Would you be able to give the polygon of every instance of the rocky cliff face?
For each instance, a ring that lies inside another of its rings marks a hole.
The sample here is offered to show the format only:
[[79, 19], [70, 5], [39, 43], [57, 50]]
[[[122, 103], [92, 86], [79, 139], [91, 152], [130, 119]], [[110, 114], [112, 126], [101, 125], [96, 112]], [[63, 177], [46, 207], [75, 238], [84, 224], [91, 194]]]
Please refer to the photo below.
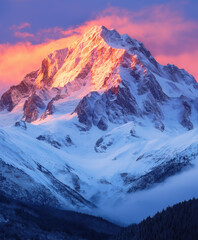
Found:
[[15, 106], [21, 101], [21, 99], [29, 97], [35, 89], [35, 87], [34, 82], [38, 75], [38, 71], [33, 71], [25, 76], [24, 79], [19, 85], [13, 86], [1, 96], [0, 105], [0, 110], [4, 110], [5, 109], [9, 111], [12, 111]]

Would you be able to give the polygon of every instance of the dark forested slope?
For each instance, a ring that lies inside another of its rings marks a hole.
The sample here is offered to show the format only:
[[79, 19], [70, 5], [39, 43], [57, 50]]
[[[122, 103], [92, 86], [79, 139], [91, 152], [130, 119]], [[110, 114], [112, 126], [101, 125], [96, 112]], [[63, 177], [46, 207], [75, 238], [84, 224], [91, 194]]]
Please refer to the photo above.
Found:
[[198, 199], [195, 199], [187, 201], [175, 205], [172, 207], [168, 207], [165, 211], [164, 209], [161, 213], [157, 213], [153, 218], [149, 217], [145, 220], [138, 224], [134, 224], [126, 228], [122, 229], [120, 233], [112, 239], [121, 240], [179, 240], [198, 240]]
[[65, 239], [70, 240], [88, 239], [92, 240], [97, 239], [95, 240], [108, 239], [112, 234], [114, 235], [120, 231], [120, 227], [113, 224], [101, 218], [96, 217], [85, 214], [77, 213], [76, 212], [60, 210], [51, 208], [30, 206], [30, 205], [15, 201], [8, 198], [1, 194], [0, 195], [0, 240], [59, 240]]
[[153, 217], [149, 217], [138, 224], [134, 224], [122, 229], [119, 227], [103, 219], [84, 214], [50, 208], [32, 206], [12, 200], [0, 194], [0, 240], [24, 240], [28, 239], [35, 240], [60, 240], [64, 239], [85, 240], [105, 240], [109, 239], [118, 240], [198, 240], [198, 199], [194, 199], [177, 204], [164, 210]]

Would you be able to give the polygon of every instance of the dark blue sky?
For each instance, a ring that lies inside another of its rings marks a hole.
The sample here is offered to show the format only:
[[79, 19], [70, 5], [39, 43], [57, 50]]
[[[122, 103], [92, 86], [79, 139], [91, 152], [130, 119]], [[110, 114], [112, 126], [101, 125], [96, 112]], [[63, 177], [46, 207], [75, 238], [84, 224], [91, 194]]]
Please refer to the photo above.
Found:
[[88, 0], [22, 0], [0, 0], [0, 43], [7, 43], [5, 42], [15, 43], [22, 40], [20, 38], [13, 35], [13, 25], [19, 25], [22, 23], [27, 22], [32, 25], [27, 29], [29, 33], [35, 34], [42, 29], [57, 27], [60, 27], [66, 29], [71, 26], [79, 25], [88, 20], [94, 19], [96, 14], [110, 6], [113, 6], [133, 11], [140, 11], [140, 10], [154, 5], [165, 4], [169, 4], [174, 9], [183, 13], [186, 20], [198, 20], [198, 0], [100, 0], [98, 1]]

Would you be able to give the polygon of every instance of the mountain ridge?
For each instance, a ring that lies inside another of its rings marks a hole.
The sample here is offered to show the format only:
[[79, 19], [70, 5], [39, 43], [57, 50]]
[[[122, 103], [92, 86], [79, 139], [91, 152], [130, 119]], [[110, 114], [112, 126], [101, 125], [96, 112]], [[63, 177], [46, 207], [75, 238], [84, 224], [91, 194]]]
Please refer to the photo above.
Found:
[[[115, 30], [109, 30], [102, 26], [98, 26], [92, 28], [77, 41], [67, 48], [56, 51], [43, 60], [40, 70], [28, 74], [20, 84], [12, 87], [7, 92], [2, 95], [0, 102], [0, 110], [6, 109], [10, 111], [23, 99], [29, 97], [24, 104], [24, 120], [30, 122], [37, 120], [42, 114], [42, 119], [53, 112], [54, 107], [53, 103], [62, 98], [72, 98], [81, 99], [90, 93], [95, 91], [99, 93], [110, 92], [121, 92], [125, 87], [125, 94], [131, 97], [131, 101], [137, 104], [138, 100], [133, 95], [127, 87], [133, 80], [134, 84], [130, 88], [137, 89], [137, 95], [145, 95], [148, 91], [150, 95], [144, 102], [144, 109], [133, 109], [132, 114], [139, 112], [144, 115], [153, 110], [160, 112], [158, 105], [154, 103], [155, 100], [163, 102], [168, 99], [167, 94], [163, 92], [162, 87], [156, 79], [155, 73], [160, 77], [171, 76], [172, 82], [178, 82], [178, 78], [182, 78], [187, 86], [193, 85], [193, 88], [197, 88], [194, 78], [187, 74], [184, 70], [180, 70], [173, 65], [168, 65], [164, 67], [160, 66], [142, 44], [126, 35], [121, 35]], [[188, 129], [192, 129], [193, 125], [188, 119], [188, 114], [184, 114], [185, 116], [183, 123]], [[103, 115], [96, 125], [101, 121], [102, 128], [106, 129], [104, 121], [107, 117]], [[157, 121], [156, 125], [162, 126], [158, 128], [164, 129], [163, 124]], [[168, 85], [172, 84], [173, 88], [177, 89], [177, 86], [169, 82]], [[130, 83], [125, 80], [125, 78], [131, 78]], [[126, 102], [122, 93], [120, 98]], [[154, 116], [154, 121], [160, 117]], [[152, 110], [150, 105], [154, 105], [154, 109]], [[125, 106], [126, 111], [131, 111]], [[188, 104], [185, 102], [185, 109]], [[82, 116], [79, 117], [82, 123]], [[122, 72], [127, 69], [122, 76]], [[78, 110], [78, 107], [72, 110]]]
[[12, 87], [1, 96], [0, 105], [0, 158], [4, 171], [0, 172], [2, 181], [0, 191], [7, 192], [11, 195], [15, 192], [16, 199], [39, 204], [44, 201], [46, 205], [53, 204], [59, 208], [78, 210], [101, 213], [108, 206], [111, 210], [120, 198], [120, 205], [124, 205], [124, 199], [144, 190], [148, 191], [172, 176], [182, 174], [195, 168], [198, 155], [197, 149], [198, 133], [198, 85], [195, 79], [184, 70], [179, 69], [173, 65], [161, 66], [152, 56], [142, 43], [135, 40], [126, 35], [121, 35], [115, 30], [109, 30], [104, 27], [94, 27], [84, 35], [76, 42], [64, 49], [55, 51], [43, 60], [41, 68], [26, 75], [22, 82]]

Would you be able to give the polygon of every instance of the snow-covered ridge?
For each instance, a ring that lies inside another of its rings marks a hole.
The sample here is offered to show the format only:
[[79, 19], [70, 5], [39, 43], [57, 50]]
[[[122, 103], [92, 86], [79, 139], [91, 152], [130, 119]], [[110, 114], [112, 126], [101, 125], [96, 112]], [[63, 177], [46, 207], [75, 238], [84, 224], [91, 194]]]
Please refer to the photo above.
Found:
[[41, 64], [41, 68], [26, 75], [21, 83], [12, 87], [1, 96], [0, 105], [0, 164], [1, 168], [0, 177], [1, 183], [0, 190], [17, 198], [39, 204], [44, 204], [87, 211], [93, 211], [98, 208], [103, 208], [107, 204], [113, 208], [115, 202], [135, 192], [150, 188], [163, 181], [167, 178], [193, 166], [197, 162], [198, 96], [198, 85], [193, 76], [173, 65], [161, 66], [156, 61], [142, 43], [125, 35], [121, 35], [115, 30], [109, 30], [105, 27], [97, 26], [92, 28], [76, 42], [64, 49], [58, 50], [48, 55]]

